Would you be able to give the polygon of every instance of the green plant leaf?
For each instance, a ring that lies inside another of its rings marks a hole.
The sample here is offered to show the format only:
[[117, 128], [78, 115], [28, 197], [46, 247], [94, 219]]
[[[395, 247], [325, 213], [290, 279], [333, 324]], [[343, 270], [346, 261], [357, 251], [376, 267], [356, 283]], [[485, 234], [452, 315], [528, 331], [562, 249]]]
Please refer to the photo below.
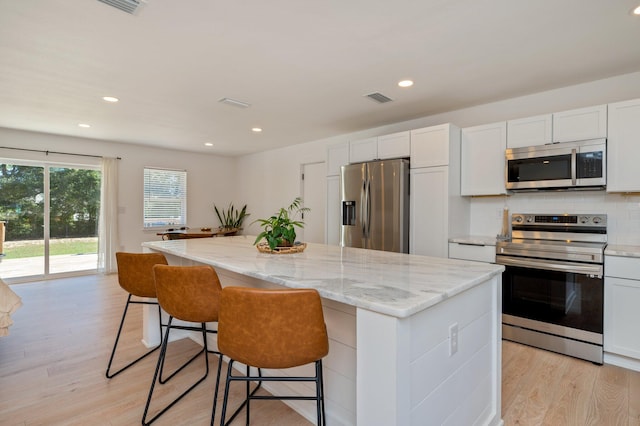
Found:
[[234, 207], [232, 203], [230, 203], [228, 209], [220, 211], [214, 204], [214, 210], [220, 222], [222, 228], [233, 229], [235, 228], [240, 229], [245, 218], [251, 214], [246, 212], [247, 207], [246, 203], [240, 211]]
[[295, 227], [303, 228], [304, 224], [303, 220], [297, 220], [296, 216], [304, 212], [310, 211], [310, 208], [302, 207], [302, 199], [297, 196], [287, 208], [281, 207], [276, 213], [267, 219], [256, 219], [253, 223], [259, 223], [263, 230], [256, 239], [254, 245], [263, 239], [265, 239], [273, 251], [278, 245], [282, 244], [282, 239], [292, 245], [295, 243], [296, 235]]

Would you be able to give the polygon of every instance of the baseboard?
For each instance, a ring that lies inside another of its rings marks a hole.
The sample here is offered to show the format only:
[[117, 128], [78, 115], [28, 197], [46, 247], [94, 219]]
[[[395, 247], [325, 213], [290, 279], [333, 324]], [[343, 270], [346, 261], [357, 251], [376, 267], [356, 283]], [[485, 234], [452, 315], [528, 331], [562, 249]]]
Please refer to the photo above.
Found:
[[631, 370], [640, 372], [640, 360], [616, 354], [605, 352], [604, 355], [604, 363], [613, 365], [617, 366]]

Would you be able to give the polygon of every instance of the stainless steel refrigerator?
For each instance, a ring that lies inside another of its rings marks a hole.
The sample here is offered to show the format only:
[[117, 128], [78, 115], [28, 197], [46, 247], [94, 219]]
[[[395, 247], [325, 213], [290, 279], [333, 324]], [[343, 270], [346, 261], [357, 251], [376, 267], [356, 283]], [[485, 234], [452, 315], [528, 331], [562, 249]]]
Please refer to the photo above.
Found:
[[394, 159], [346, 165], [341, 168], [341, 245], [345, 246], [408, 253], [409, 247], [409, 161], [404, 159]]

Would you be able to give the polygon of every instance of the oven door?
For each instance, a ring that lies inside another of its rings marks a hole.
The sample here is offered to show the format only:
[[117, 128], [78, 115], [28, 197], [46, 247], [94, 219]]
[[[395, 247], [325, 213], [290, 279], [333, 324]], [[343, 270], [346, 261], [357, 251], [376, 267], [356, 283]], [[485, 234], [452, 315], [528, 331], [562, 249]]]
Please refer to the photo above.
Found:
[[[602, 276], [603, 269], [602, 265], [584, 264], [568, 262], [526, 259], [498, 255], [495, 262], [506, 266], [503, 276], [503, 318], [521, 318], [530, 323], [547, 324], [541, 331], [561, 335], [575, 339], [602, 344], [604, 280]], [[513, 324], [521, 326], [527, 326], [523, 324]]]

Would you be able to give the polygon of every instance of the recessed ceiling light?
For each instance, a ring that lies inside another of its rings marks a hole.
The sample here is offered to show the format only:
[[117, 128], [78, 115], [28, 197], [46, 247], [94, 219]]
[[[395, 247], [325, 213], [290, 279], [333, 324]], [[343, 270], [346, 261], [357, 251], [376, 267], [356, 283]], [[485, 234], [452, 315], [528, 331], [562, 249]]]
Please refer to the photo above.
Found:
[[213, 146], [213, 143], [211, 143], [207, 142], [209, 143], [204, 143], [204, 145], [209, 147]]
[[636, 15], [640, 15], [640, 6], [638, 6], [634, 9], [633, 10], [633, 14]]
[[256, 133], [262, 132], [264, 130], [261, 128], [257, 127], [253, 127], [251, 130]]
[[119, 100], [118, 98], [109, 96], [104, 96], [102, 99], [107, 102], [114, 103], [118, 102]]
[[398, 86], [403, 87], [403, 88], [412, 86], [414, 84], [413, 81], [409, 80], [403, 80], [399, 82], [398, 81]]
[[90, 128], [91, 126], [89, 124], [83, 123], [79, 123], [78, 126], [84, 128]]

